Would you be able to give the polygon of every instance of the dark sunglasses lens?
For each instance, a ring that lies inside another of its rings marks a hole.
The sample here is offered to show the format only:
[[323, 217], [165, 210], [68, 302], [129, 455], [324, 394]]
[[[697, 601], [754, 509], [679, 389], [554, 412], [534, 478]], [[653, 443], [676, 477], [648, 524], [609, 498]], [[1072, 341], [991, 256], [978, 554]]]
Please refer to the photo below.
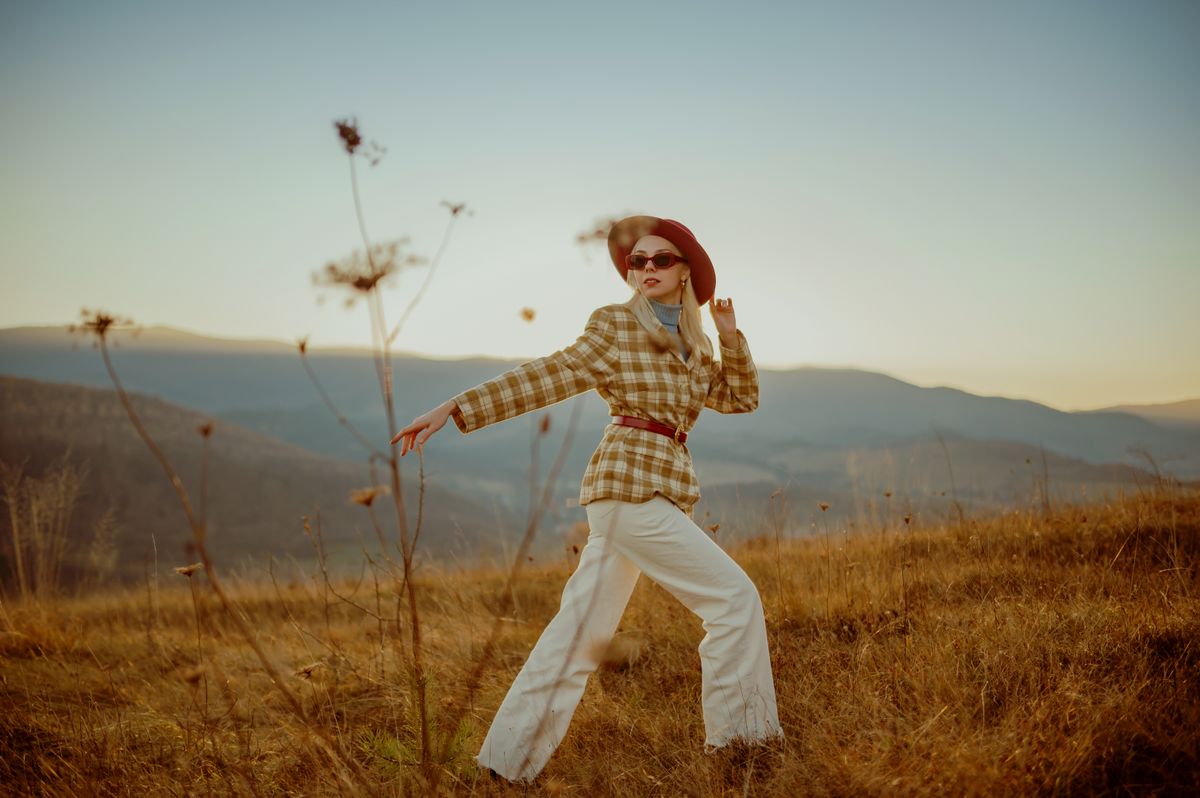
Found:
[[634, 254], [629, 257], [629, 266], [636, 270], [643, 270], [648, 260], [646, 256], [641, 254]]
[[675, 260], [673, 255], [670, 253], [657, 253], [652, 259], [655, 266], [659, 269], [663, 269], [671, 267]]

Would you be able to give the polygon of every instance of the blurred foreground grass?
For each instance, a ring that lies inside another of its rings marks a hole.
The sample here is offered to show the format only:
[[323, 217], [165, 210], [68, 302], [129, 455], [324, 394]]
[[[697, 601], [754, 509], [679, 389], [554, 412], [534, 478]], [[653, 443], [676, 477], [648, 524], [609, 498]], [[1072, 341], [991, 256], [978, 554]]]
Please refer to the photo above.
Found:
[[[663, 590], [643, 577], [626, 612], [610, 663], [593, 676], [564, 742], [531, 789], [478, 780], [473, 759], [492, 715], [541, 630], [556, 610], [568, 565], [527, 567], [511, 602], [503, 599], [504, 572], [421, 569], [418, 580], [434, 736], [447, 742], [440, 793], [461, 794], [665, 795], [1169, 794], [1190, 792], [1200, 780], [1200, 495], [1193, 489], [1162, 485], [1092, 506], [1022, 510], [993, 518], [917, 528], [900, 518], [868, 535], [832, 531], [809, 540], [776, 540], [770, 533], [730, 550], [758, 585], [764, 602], [786, 747], [758, 756], [705, 756], [700, 702], [699, 621]], [[365, 580], [332, 586], [354, 604], [333, 596], [321, 580], [229, 584], [268, 654], [303, 697], [309, 717], [329, 731], [362, 768], [349, 781], [317, 753], [312, 730], [292, 714], [203, 582], [203, 570], [160, 587], [5, 607], [0, 619], [0, 792], [55, 795], [221, 794], [268, 795], [405, 794], [426, 792], [415, 765], [419, 746], [393, 587]], [[475, 662], [497, 613], [505, 617], [494, 660], [460, 728], [444, 728], [449, 706]]]

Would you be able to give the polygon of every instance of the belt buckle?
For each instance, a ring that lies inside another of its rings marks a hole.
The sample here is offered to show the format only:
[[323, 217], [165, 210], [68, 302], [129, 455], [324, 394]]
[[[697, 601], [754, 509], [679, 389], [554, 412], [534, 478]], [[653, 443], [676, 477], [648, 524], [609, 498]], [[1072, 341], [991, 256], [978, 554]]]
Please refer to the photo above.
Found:
[[678, 424], [673, 436], [676, 443], [680, 443], [679, 436], [683, 432], [682, 428], [682, 424]]

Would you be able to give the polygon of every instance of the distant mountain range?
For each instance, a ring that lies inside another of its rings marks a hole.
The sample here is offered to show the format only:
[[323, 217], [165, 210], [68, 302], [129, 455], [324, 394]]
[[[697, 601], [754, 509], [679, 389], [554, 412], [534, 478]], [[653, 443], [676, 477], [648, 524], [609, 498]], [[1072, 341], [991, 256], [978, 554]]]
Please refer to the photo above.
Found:
[[[270, 555], [283, 562], [312, 559], [314, 539], [318, 532], [333, 563], [361, 563], [363, 547], [377, 556], [379, 546], [377, 534], [365, 507], [350, 502], [351, 491], [390, 481], [386, 468], [378, 468], [375, 481], [366, 464], [322, 456], [236, 424], [157, 399], [130, 394], [138, 416], [179, 475], [196, 513], [206, 512], [209, 546], [225, 565], [254, 562], [260, 566]], [[72, 519], [75, 554], [80, 555], [99, 519], [110, 507], [117, 515], [118, 578], [140, 577], [153, 556], [163, 568], [195, 561], [190, 525], [163, 469], [137, 434], [114, 390], [0, 376], [0, 460], [30, 476], [40, 476], [63, 454], [84, 470], [83, 488]], [[435, 484], [427, 484], [419, 550], [440, 557], [497, 553], [501, 547], [480, 521], [494, 516], [487, 507]], [[374, 500], [375, 513], [394, 560], [398, 533], [390, 492]], [[415, 528], [419, 482], [411, 467], [404, 478], [410, 535]], [[213, 420], [206, 484], [202, 489], [203, 440], [198, 428]], [[0, 524], [0, 563], [8, 546], [8, 524]], [[68, 559], [67, 570], [82, 568], [77, 557]]]
[[[1200, 401], [1071, 413], [1023, 400], [979, 396], [951, 388], [922, 388], [879, 373], [848, 369], [807, 368], [784, 371], [761, 369], [761, 407], [751, 415], [702, 414], [689, 442], [704, 492], [696, 520], [720, 525], [718, 535], [760, 534], [767, 523], [802, 533], [816, 523], [876, 526], [909, 511], [928, 514], [986, 511], [1019, 502], [1070, 499], [1137, 487], [1154, 466], [1186, 479], [1200, 478]], [[368, 521], [360, 508], [347, 504], [348, 489], [368, 485], [365, 451], [328, 409], [307, 374], [296, 347], [276, 342], [217, 340], [166, 328], [147, 328], [136, 338], [120, 333], [111, 354], [123, 384], [157, 412], [162, 433], [175, 429], [178, 456], [200, 448], [192, 430], [206, 416], [219, 420], [213, 455], [224, 477], [212, 472], [213, 522], [244, 530], [227, 538], [239, 553], [268, 550], [305, 554], [297, 518], [316, 502], [344, 531]], [[512, 543], [528, 509], [531, 446], [539, 413], [465, 435], [450, 423], [425, 448], [430, 513], [422, 543], [441, 556], [455, 549], [478, 552]], [[116, 402], [108, 375], [88, 339], [72, 339], [61, 326], [0, 329], [0, 373], [26, 379], [4, 381], [0, 454], [9, 462], [19, 452], [54, 450], [96, 426], [105, 393]], [[566, 431], [568, 415], [579, 403], [579, 424], [558, 482], [542, 542], [548, 553], [557, 545], [553, 533], [585, 517], [572, 503], [588, 458], [608, 419], [605, 405], [593, 392], [550, 408], [551, 432], [541, 440], [537, 473], [544, 475]], [[386, 450], [390, 436], [373, 359], [367, 350], [310, 350], [306, 357], [332, 402], [375, 446]], [[436, 404], [519, 363], [481, 358], [447, 361], [394, 354], [395, 426], [401, 426]], [[128, 437], [128, 448], [91, 439], [90, 454], [107, 464], [103, 496], [119, 497], [129, 479], [153, 479], [134, 453], [141, 447], [123, 414], [104, 410], [107, 435]], [[144, 542], [147, 522], [138, 521], [129, 532]], [[405, 478], [415, 477], [415, 457], [404, 459]], [[163, 494], [162, 524], [173, 517]], [[178, 509], [171, 524], [185, 532]], [[222, 492], [234, 505], [219, 510]]]
[[1200, 398], [1169, 403], [1133, 405], [1120, 405], [1089, 412], [1116, 412], [1132, 414], [1146, 419], [1163, 426], [1190, 429], [1200, 429]]

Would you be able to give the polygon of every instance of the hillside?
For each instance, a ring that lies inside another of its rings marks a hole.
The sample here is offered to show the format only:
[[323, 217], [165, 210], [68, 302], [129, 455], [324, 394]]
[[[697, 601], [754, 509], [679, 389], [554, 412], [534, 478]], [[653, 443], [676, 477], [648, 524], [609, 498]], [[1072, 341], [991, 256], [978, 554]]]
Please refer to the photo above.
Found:
[[[570, 563], [528, 566], [509, 602], [500, 570], [429, 569], [417, 581], [433, 740], [432, 764], [422, 771], [418, 703], [406, 673], [408, 625], [392, 613], [397, 599], [386, 579], [324, 583], [314, 570], [275, 586], [260, 573], [227, 584], [252, 623], [254, 638], [283, 680], [274, 685], [196, 573], [199, 602], [193, 606], [187, 577], [176, 576], [156, 594], [139, 587], [35, 605], [7, 603], [0, 625], [0, 782], [17, 792], [55, 796], [177, 793], [423, 795], [427, 794], [643, 796], [1060, 795], [1191, 794], [1200, 777], [1200, 493], [1163, 482], [1107, 503], [1009, 513], [989, 521], [916, 525], [891, 512], [870, 535], [833, 527], [814, 540], [777, 537], [771, 528], [730, 552], [757, 584], [765, 611], [785, 745], [768, 749], [702, 752], [698, 619], [652, 581], [642, 579], [560, 746], [531, 790], [491, 783], [479, 777], [472, 760], [497, 706], [558, 602]], [[464, 693], [493, 628], [499, 631], [478, 692]], [[282, 688], [297, 698], [304, 720], [290, 709]]]
[[[178, 500], [163, 471], [135, 431], [113, 390], [0, 377], [0, 461], [12, 467], [24, 462], [24, 474], [38, 476], [63, 455], [87, 473], [72, 521], [70, 551], [82, 558], [99, 519], [109, 507], [116, 512], [116, 579], [140, 579], [158, 562], [165, 566], [194, 558], [187, 553], [192, 535]], [[222, 420], [216, 420], [208, 466], [207, 513], [211, 551], [224, 563], [312, 558], [313, 548], [302, 527], [302, 516], [321, 517], [323, 537], [335, 564], [344, 560], [359, 562], [362, 543], [376, 538], [365, 509], [349, 502], [350, 491], [372, 485], [367, 464], [325, 457]], [[427, 485], [421, 549], [432, 556], [495, 550], [495, 512], [436, 484]], [[155, 398], [133, 395], [131, 399], [148, 429], [173, 464], [196, 504], [200, 501], [202, 440], [197, 431], [211, 417]], [[417, 485], [416, 463], [404, 462], [410, 524], [415, 525]], [[397, 541], [394, 511], [378, 513], [387, 539]], [[67, 561], [66, 582], [83, 565], [74, 559]], [[0, 546], [0, 571], [7, 571], [3, 559], [6, 546]], [[0, 530], [8, 535], [7, 509]], [[380, 481], [387, 481], [386, 470], [379, 467]]]

